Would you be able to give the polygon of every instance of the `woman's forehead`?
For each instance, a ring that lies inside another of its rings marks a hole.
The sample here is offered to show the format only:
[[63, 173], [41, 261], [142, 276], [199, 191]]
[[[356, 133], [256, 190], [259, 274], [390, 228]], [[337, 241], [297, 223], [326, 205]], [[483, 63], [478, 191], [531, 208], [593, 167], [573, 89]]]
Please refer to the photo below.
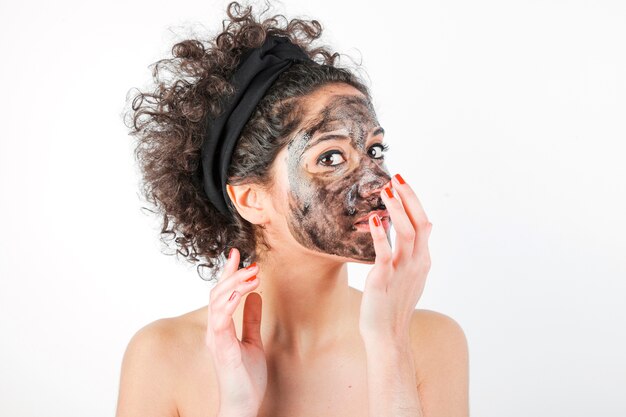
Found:
[[338, 126], [357, 123], [371, 125], [377, 123], [375, 111], [372, 104], [366, 97], [360, 94], [333, 94], [323, 95], [312, 104], [307, 112], [307, 116], [302, 124], [301, 132], [312, 138], [315, 134], [336, 130]]
[[363, 146], [369, 133], [379, 127], [375, 111], [370, 101], [362, 93], [356, 94], [330, 94], [322, 95], [318, 94], [315, 100], [309, 101], [309, 105], [304, 119], [300, 125], [288, 147], [291, 148], [293, 144], [299, 149], [301, 153], [305, 151], [316, 137], [329, 132], [333, 132], [354, 138], [359, 146]]

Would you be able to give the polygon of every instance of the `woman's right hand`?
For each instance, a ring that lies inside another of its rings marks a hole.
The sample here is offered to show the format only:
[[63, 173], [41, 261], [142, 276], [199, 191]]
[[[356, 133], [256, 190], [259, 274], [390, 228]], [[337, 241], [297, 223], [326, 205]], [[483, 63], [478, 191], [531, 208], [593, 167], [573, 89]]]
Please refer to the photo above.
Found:
[[[260, 333], [262, 303], [261, 296], [257, 293], [252, 293], [245, 299], [242, 328], [242, 340], [238, 341], [232, 316], [243, 296], [258, 287], [259, 279], [256, 275], [259, 267], [254, 263], [246, 268], [238, 269], [240, 254], [238, 250], [233, 248], [219, 280], [215, 287], [211, 290], [208, 312], [207, 332], [205, 342], [211, 353], [219, 387], [219, 415], [256, 416], [263, 400], [267, 385], [267, 364]], [[250, 282], [245, 281], [255, 277]], [[234, 293], [234, 298], [229, 299]]]

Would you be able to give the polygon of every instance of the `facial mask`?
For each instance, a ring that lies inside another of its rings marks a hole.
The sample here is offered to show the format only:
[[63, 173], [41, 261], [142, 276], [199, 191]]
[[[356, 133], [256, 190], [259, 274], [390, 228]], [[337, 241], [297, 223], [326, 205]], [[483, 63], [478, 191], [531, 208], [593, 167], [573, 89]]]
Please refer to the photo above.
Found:
[[[287, 147], [287, 164], [289, 188], [288, 197], [288, 226], [295, 239], [304, 246], [312, 250], [373, 263], [376, 256], [370, 231], [357, 230], [354, 224], [358, 219], [374, 210], [386, 209], [378, 192], [391, 178], [383, 159], [378, 159], [383, 151], [380, 141], [372, 142], [366, 147], [369, 132], [379, 132], [383, 129], [374, 130], [379, 126], [372, 104], [364, 98], [356, 95], [335, 95], [326, 107], [298, 133]], [[348, 136], [340, 140], [324, 141], [328, 146], [321, 145], [309, 150], [318, 143], [323, 131]], [[349, 156], [344, 153], [344, 149], [350, 149]], [[320, 164], [320, 159], [327, 164]]]

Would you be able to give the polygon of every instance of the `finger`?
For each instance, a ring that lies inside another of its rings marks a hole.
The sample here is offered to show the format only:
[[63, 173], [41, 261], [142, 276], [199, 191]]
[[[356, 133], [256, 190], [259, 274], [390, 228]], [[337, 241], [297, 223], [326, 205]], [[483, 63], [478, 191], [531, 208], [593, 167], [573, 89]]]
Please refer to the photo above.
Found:
[[262, 343], [260, 329], [262, 310], [262, 299], [259, 293], [253, 292], [248, 295], [245, 300], [243, 317], [242, 332], [242, 343], [248, 343], [262, 348]]
[[223, 291], [219, 291], [224, 286], [223, 282], [235, 272], [237, 271], [237, 267], [239, 263], [240, 253], [236, 248], [231, 248], [226, 262], [218, 280], [218, 283], [210, 290], [209, 304], [207, 310], [208, 317], [207, 318], [207, 323], [209, 327], [213, 321], [212, 318], [212, 311], [214, 311], [220, 295]]
[[392, 177], [392, 183], [394, 190], [396, 190], [401, 200], [404, 205], [408, 216], [415, 229], [419, 229], [420, 226], [429, 222], [427, 216], [419, 199], [416, 194], [410, 186], [401, 176], [400, 174], [397, 174]]
[[370, 234], [371, 234], [373, 240], [375, 252], [376, 253], [375, 264], [386, 268], [391, 263], [392, 257], [392, 249], [387, 238], [386, 232], [378, 214], [374, 214], [369, 217]]
[[394, 196], [392, 189], [388, 187], [384, 187], [381, 193], [382, 198], [396, 231], [396, 242], [395, 249], [396, 251], [395, 260], [400, 259], [406, 259], [406, 257], [410, 257], [413, 252], [413, 247], [415, 243], [415, 230], [406, 212], [399, 199]]
[[237, 271], [240, 261], [240, 251], [236, 248], [230, 248], [229, 255], [227, 261], [224, 266], [224, 268], [220, 277], [220, 281], [228, 277]]
[[232, 316], [236, 307], [237, 307], [239, 298], [235, 297], [232, 302], [220, 309], [214, 309], [212, 316], [212, 321], [208, 323], [207, 336], [207, 344], [212, 350], [216, 360], [220, 363], [235, 361], [239, 362], [241, 353], [240, 354], [239, 344]]
[[[259, 280], [256, 274], [258, 267], [254, 265], [251, 269], [244, 268], [238, 271], [221, 284], [229, 288], [224, 290], [218, 295], [213, 297], [209, 308], [210, 312], [209, 317], [209, 330], [212, 334], [216, 348], [219, 347], [226, 348], [232, 345], [236, 341], [236, 336], [233, 318], [232, 317], [241, 300], [245, 295], [258, 287]], [[236, 285], [231, 292], [230, 285]]]
[[[228, 278], [232, 276], [238, 269], [239, 264], [240, 260], [240, 253], [237, 248], [232, 248], [230, 249], [228, 257], [224, 265], [221, 273], [218, 279], [218, 283], [211, 289], [210, 298], [210, 303], [214, 303], [217, 298], [219, 298], [226, 288], [224, 282], [228, 281]], [[234, 286], [232, 284], [227, 288], [231, 288]]]
[[238, 270], [229, 276], [221, 279], [211, 291], [211, 301], [224, 299], [224, 295], [227, 299], [241, 282], [256, 275], [259, 271], [259, 267], [256, 262], [254, 262], [246, 267]]
[[[257, 288], [259, 284], [258, 274], [259, 268], [256, 262], [249, 266], [238, 271], [230, 278], [231, 282], [235, 285], [234, 288], [225, 289], [224, 296], [229, 294], [229, 298], [226, 301], [226, 303], [232, 302], [238, 304], [240, 299], [250, 292]], [[225, 297], [220, 298], [225, 300]]]
[[416, 239], [413, 251], [418, 252], [426, 250], [425, 245], [427, 245], [428, 238], [432, 225], [429, 221], [427, 216], [419, 199], [416, 194], [410, 186], [398, 173], [392, 177], [392, 183], [404, 206], [408, 217], [416, 233]]
[[[258, 271], [258, 266], [254, 263], [246, 268], [238, 269], [240, 253], [236, 248], [232, 248], [217, 285], [211, 289], [209, 302], [207, 323], [217, 329], [222, 330], [226, 329], [232, 321], [232, 312], [224, 314], [223, 310], [230, 300], [236, 302], [232, 310], [238, 306], [238, 300], [230, 298], [232, 297], [237, 298], [246, 287], [251, 286], [247, 282], [242, 286], [241, 282], [255, 276]], [[239, 295], [232, 293], [238, 288], [240, 288]]]
[[381, 220], [377, 214], [373, 214], [369, 218], [370, 233], [372, 237], [376, 254], [375, 258], [373, 271], [377, 271], [377, 273], [369, 274], [365, 284], [366, 288], [386, 288], [388, 284], [384, 278], [389, 275], [386, 273], [392, 265], [392, 249], [388, 240], [387, 235]]

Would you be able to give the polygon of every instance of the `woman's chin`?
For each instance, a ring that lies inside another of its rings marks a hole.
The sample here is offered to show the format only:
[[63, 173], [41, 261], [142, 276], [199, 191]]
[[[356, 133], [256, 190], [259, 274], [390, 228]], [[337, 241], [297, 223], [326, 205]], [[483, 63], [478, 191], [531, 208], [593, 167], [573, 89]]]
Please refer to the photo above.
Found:
[[364, 264], [368, 264], [370, 265], [375, 263], [375, 259], [367, 260], [362, 259], [350, 258], [349, 262]]
[[374, 264], [376, 256], [374, 248], [372, 243], [370, 246], [365, 247], [359, 246], [357, 253], [341, 255], [345, 260], [347, 262], [351, 262], [365, 264]]

